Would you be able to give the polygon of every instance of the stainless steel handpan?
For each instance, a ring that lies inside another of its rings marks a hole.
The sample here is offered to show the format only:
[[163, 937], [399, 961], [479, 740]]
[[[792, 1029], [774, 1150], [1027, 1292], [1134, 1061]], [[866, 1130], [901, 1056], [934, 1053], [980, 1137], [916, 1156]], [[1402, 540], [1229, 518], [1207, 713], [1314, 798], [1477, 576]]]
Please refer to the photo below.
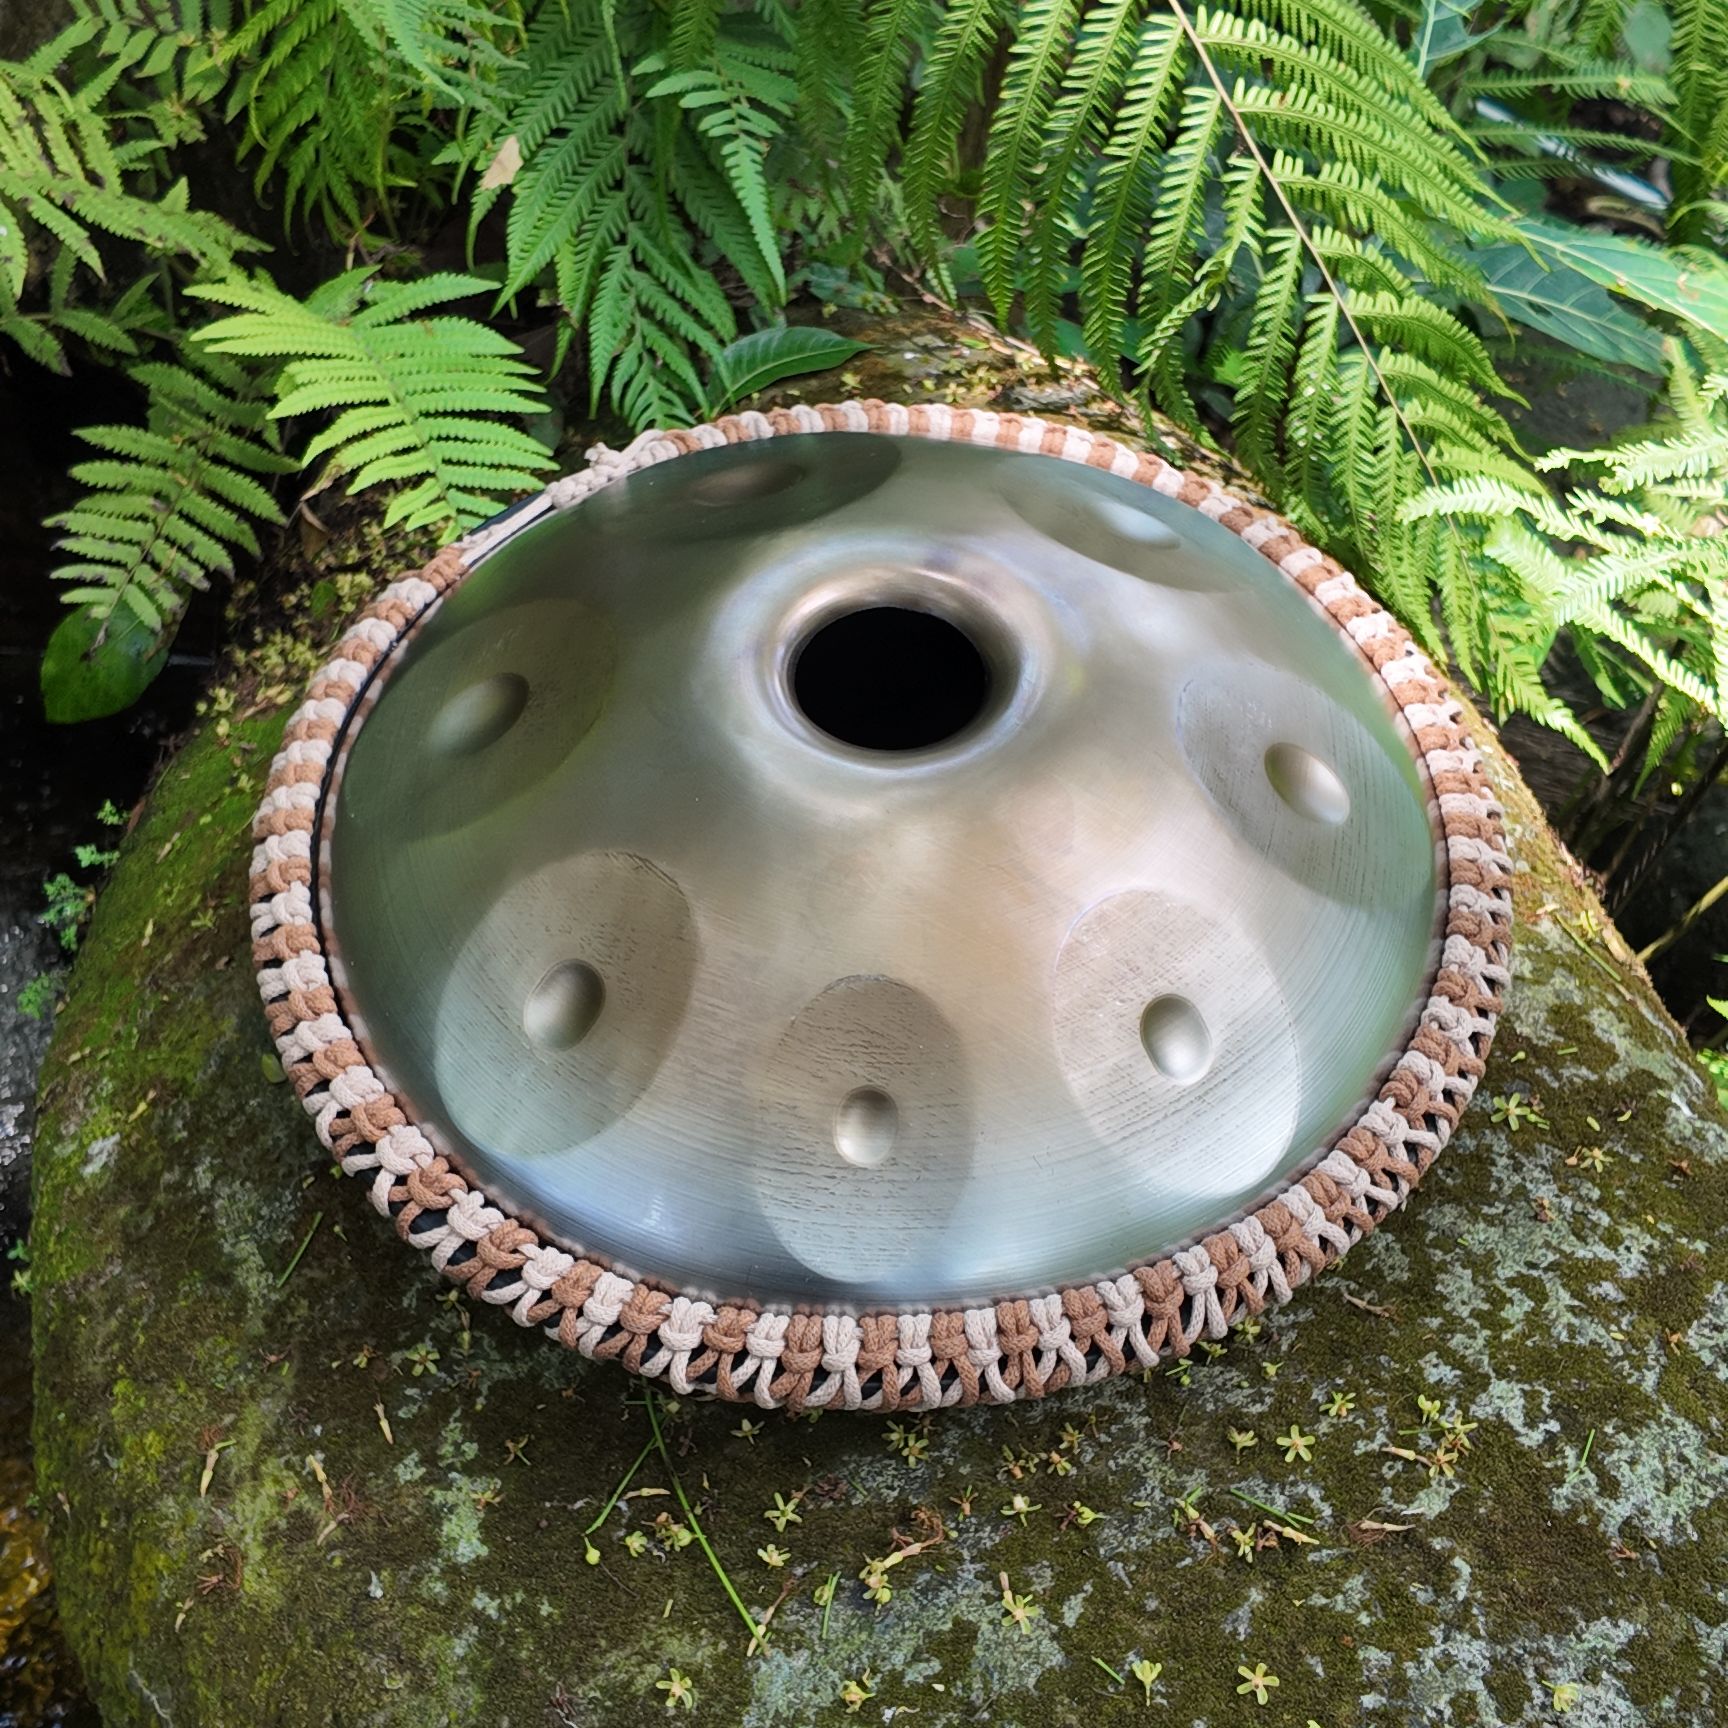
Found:
[[[349, 1137], [347, 1158], [410, 1165], [373, 1181], [412, 1232], [435, 1228], [456, 1276], [494, 1239], [493, 1225], [450, 1234], [470, 1186], [550, 1259], [485, 1271], [482, 1293], [531, 1307], [587, 1266], [585, 1347], [602, 1352], [630, 1326], [594, 1292], [662, 1292], [697, 1315], [845, 1316], [840, 1352], [872, 1314], [992, 1313], [1070, 1314], [1075, 1290], [1154, 1303], [1148, 1266], [1177, 1266], [1179, 1307], [1234, 1263], [1216, 1229], [1241, 1246], [1247, 1300], [1306, 1272], [1279, 1219], [1327, 1256], [1405, 1193], [1469, 1094], [1492, 1023], [1494, 971], [1462, 1007], [1443, 989], [1459, 824], [1503, 865], [1491, 800], [1448, 823], [1446, 773], [1480, 774], [1456, 724], [1437, 740], [1372, 644], [1393, 642], [1408, 677], [1434, 672], [1345, 576], [1366, 633], [1258, 551], [1273, 534], [1317, 560], [1274, 518], [1243, 508], [1231, 524], [1116, 469], [1175, 473], [1098, 441], [1085, 462], [927, 438], [827, 431], [700, 449], [643, 467], [485, 543], [458, 585], [396, 634], [348, 716], [320, 803], [316, 925], [345, 1029], [393, 1104]], [[1409, 1103], [1419, 1079], [1403, 1173], [1335, 1146], [1356, 1125]], [[948, 1401], [915, 1339], [895, 1402]], [[1504, 917], [1484, 953], [1504, 964]]]

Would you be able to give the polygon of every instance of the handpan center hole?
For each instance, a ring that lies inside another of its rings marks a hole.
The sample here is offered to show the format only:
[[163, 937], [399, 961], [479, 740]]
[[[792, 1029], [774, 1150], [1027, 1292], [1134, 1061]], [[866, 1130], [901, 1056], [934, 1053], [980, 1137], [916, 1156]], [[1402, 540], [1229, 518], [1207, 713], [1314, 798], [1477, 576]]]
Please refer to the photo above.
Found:
[[984, 711], [992, 680], [985, 656], [967, 633], [944, 617], [904, 606], [875, 606], [843, 614], [817, 629], [801, 647], [792, 670], [792, 692], [798, 707], [819, 729], [843, 743], [883, 752], [912, 751], [940, 744], [966, 729]]

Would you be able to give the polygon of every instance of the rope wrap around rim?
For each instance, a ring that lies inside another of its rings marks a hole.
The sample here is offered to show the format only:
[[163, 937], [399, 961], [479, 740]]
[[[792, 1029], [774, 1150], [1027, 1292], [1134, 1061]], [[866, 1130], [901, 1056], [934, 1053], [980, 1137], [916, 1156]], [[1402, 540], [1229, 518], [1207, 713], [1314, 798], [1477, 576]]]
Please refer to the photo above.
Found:
[[[1200, 1338], [1218, 1339], [1236, 1320], [1282, 1302], [1402, 1204], [1450, 1136], [1482, 1073], [1510, 972], [1511, 873], [1502, 817], [1455, 696], [1405, 631], [1340, 568], [1279, 517], [1154, 457], [1093, 433], [1025, 416], [935, 405], [905, 407], [872, 401], [741, 414], [688, 430], [645, 433], [621, 453], [596, 445], [587, 468], [440, 552], [419, 574], [390, 583], [347, 631], [290, 720], [253, 825], [252, 954], [270, 1028], [290, 1082], [343, 1171], [367, 1180], [373, 1205], [450, 1280], [570, 1348], [664, 1381], [679, 1394], [705, 1392], [766, 1407], [918, 1410], [1029, 1398], [1186, 1355]], [[413, 624], [489, 552], [533, 521], [574, 505], [622, 476], [698, 450], [822, 430], [947, 439], [1052, 456], [1110, 471], [1194, 507], [1238, 535], [1319, 604], [1383, 682], [1412, 736], [1444, 837], [1445, 919], [1439, 957], [1416, 1028], [1374, 1100], [1306, 1173], [1270, 1201], [1194, 1245], [1098, 1282], [978, 1307], [845, 1315], [717, 1304], [648, 1280], [632, 1280], [548, 1242], [501, 1208], [436, 1151], [359, 1048], [333, 990], [317, 919], [316, 836], [322, 799], [342, 756], [344, 728], [368, 684]]]

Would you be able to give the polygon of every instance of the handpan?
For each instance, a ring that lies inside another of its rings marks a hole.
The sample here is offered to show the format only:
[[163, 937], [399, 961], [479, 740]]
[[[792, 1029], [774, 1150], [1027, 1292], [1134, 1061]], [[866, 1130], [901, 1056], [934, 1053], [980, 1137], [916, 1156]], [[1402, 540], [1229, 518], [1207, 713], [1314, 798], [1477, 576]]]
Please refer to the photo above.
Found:
[[754, 414], [639, 440], [458, 542], [366, 609], [291, 720], [257, 824], [253, 906], [259, 979], [277, 1048], [323, 1140], [407, 1241], [474, 1294], [581, 1351], [694, 1390], [774, 1405], [909, 1408], [1029, 1397], [1177, 1355], [1289, 1293], [1400, 1205], [1452, 1131], [1480, 1075], [1508, 975], [1511, 901], [1502, 819], [1454, 696], [1399, 625], [1281, 519], [1105, 437], [1009, 414], [862, 403]]

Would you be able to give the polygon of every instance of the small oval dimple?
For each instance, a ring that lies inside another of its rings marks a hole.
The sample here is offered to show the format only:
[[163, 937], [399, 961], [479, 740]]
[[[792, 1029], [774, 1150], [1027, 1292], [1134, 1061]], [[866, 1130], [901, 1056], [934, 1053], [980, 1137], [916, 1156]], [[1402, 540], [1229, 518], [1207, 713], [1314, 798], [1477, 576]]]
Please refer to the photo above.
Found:
[[691, 502], [708, 507], [725, 507], [775, 495], [792, 487], [803, 477], [804, 470], [796, 463], [784, 460], [763, 460], [727, 467], [697, 480], [688, 488], [687, 497]]
[[527, 996], [522, 1018], [525, 1033], [531, 1041], [545, 1050], [560, 1051], [575, 1047], [589, 1034], [601, 1014], [605, 998], [605, 986], [598, 972], [585, 962], [572, 960], [552, 967]]
[[1179, 1084], [1189, 1084], [1199, 1079], [1211, 1065], [1212, 1038], [1203, 1018], [1190, 1000], [1178, 995], [1165, 995], [1151, 1001], [1141, 1017], [1141, 1041], [1153, 1065], [1167, 1078]]
[[516, 673], [500, 672], [469, 685], [443, 706], [432, 723], [428, 740], [434, 750], [447, 755], [466, 756], [488, 747], [511, 729], [526, 708], [530, 692], [528, 681]]
[[1270, 783], [1284, 803], [1296, 813], [1310, 820], [1335, 826], [1344, 822], [1350, 813], [1349, 793], [1336, 771], [1317, 756], [1301, 747], [1290, 743], [1276, 743], [1269, 747], [1264, 756], [1264, 769]]
[[874, 1168], [882, 1164], [891, 1154], [898, 1135], [899, 1120], [897, 1106], [890, 1095], [878, 1088], [865, 1087], [853, 1090], [842, 1102], [837, 1113], [834, 1132], [835, 1147], [848, 1163], [861, 1168]]

